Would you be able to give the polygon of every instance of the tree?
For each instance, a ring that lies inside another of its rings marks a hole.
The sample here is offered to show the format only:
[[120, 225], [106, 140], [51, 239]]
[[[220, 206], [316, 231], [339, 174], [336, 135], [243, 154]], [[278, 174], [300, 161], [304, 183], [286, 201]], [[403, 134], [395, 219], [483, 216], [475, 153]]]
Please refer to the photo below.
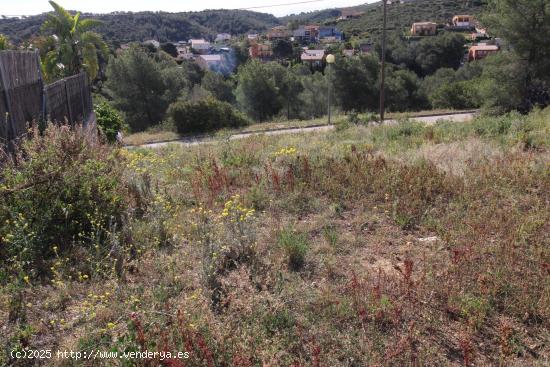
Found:
[[275, 63], [271, 63], [267, 65], [270, 67], [270, 71], [273, 76], [279, 95], [279, 97], [286, 110], [287, 121], [291, 119], [291, 113], [297, 113], [300, 103], [298, 96], [303, 89], [302, 85], [296, 72], [300, 71], [299, 67], [294, 68], [290, 67], [283, 67], [282, 65]]
[[308, 75], [302, 76], [302, 83], [303, 91], [300, 93], [299, 98], [301, 116], [306, 119], [320, 117], [327, 114], [327, 95], [328, 91], [327, 84], [327, 80], [321, 72], [315, 72], [312, 76], [308, 70]]
[[442, 68], [438, 70], [432, 75], [427, 77], [423, 80], [421, 89], [424, 94], [428, 96], [432, 108], [450, 108], [457, 109], [474, 108], [479, 107], [480, 99], [478, 95], [478, 90], [479, 78], [482, 70], [479, 62], [472, 62], [466, 64], [456, 71], [450, 68]]
[[206, 90], [212, 94], [218, 100], [230, 103], [235, 103], [235, 97], [233, 93], [233, 84], [230, 80], [226, 80], [222, 74], [207, 71], [204, 76], [202, 80], [201, 86]]
[[[420, 76], [431, 75], [437, 70], [443, 67], [457, 69], [461, 64], [464, 54], [464, 45], [466, 40], [462, 35], [453, 33], [444, 33], [437, 36], [424, 38], [419, 41], [411, 41], [407, 42], [398, 36], [389, 37], [386, 53], [387, 60], [391, 63], [407, 68], [414, 71]], [[381, 47], [377, 43], [376, 48], [379, 54], [381, 51]]]
[[160, 49], [170, 55], [175, 58], [178, 56], [178, 51], [176, 47], [173, 43], [167, 42], [169, 43], [163, 43], [160, 45]]
[[483, 108], [488, 112], [498, 114], [520, 108], [528, 93], [526, 81], [528, 72], [519, 58], [514, 53], [504, 52], [499, 54], [488, 57], [483, 60], [483, 72], [481, 76], [478, 80], [478, 89]]
[[249, 59], [249, 50], [250, 44], [249, 42], [246, 38], [244, 41], [238, 42], [233, 45], [234, 54], [235, 58], [235, 68], [237, 68], [241, 65], [244, 65]]
[[188, 74], [185, 69], [179, 68], [172, 60], [172, 63], [165, 64], [163, 63], [159, 63], [160, 70], [164, 91], [162, 97], [166, 105], [168, 105], [184, 95], [193, 87], [194, 83], [189, 78]]
[[490, 0], [488, 10], [483, 18], [484, 23], [488, 26], [490, 32], [503, 38], [509, 42], [512, 47], [512, 52], [516, 54], [517, 70], [522, 69], [524, 79], [522, 89], [522, 109], [528, 110], [537, 104], [550, 104], [550, 41], [550, 0]]
[[275, 80], [271, 72], [269, 64], [263, 64], [256, 59], [244, 65], [239, 69], [236, 93], [237, 101], [241, 109], [247, 113], [252, 118], [257, 121], [264, 121], [278, 113], [283, 106]]
[[460, 109], [475, 108], [479, 107], [479, 98], [477, 94], [477, 86], [474, 81], [456, 81], [451, 83], [442, 85], [430, 95], [430, 101], [433, 108], [439, 108], [446, 109], [450, 108], [455, 109]]
[[85, 69], [90, 80], [96, 79], [99, 71], [100, 58], [106, 59], [108, 52], [107, 46], [100, 35], [94, 32], [90, 31], [90, 29], [103, 23], [92, 19], [81, 19], [79, 12], [74, 17], [70, 13], [53, 1], [49, 1], [55, 12], [46, 15], [47, 19], [42, 26], [43, 31], [54, 35], [56, 42], [56, 48], [47, 53], [43, 61], [45, 71], [47, 78], [52, 79], [73, 75]]
[[205, 72], [196, 62], [188, 60], [184, 60], [180, 65], [188, 80], [191, 85], [200, 84], [204, 76]]
[[386, 104], [389, 110], [394, 111], [409, 111], [420, 110], [429, 106], [427, 98], [420, 88], [420, 81], [418, 77], [414, 72], [405, 69], [399, 70], [393, 70], [389, 69], [386, 80]]
[[377, 84], [378, 74], [378, 59], [373, 56], [364, 56], [357, 58], [337, 58], [333, 68], [333, 77], [334, 93], [337, 104], [345, 111], [363, 111], [367, 109], [375, 109], [378, 105], [378, 88]]
[[416, 63], [421, 76], [433, 74], [437, 69], [444, 67], [456, 69], [459, 67], [464, 56], [464, 49], [465, 39], [462, 35], [453, 33], [446, 33], [440, 36], [424, 38], [420, 41], [414, 51]]
[[274, 56], [278, 59], [286, 59], [292, 57], [293, 53], [293, 47], [292, 43], [288, 40], [283, 39], [279, 39], [275, 41], [274, 40], [272, 47], [273, 52]]
[[132, 131], [141, 131], [152, 125], [158, 124], [163, 118], [168, 105], [164, 96], [166, 89], [163, 76], [161, 64], [155, 61], [152, 57], [137, 46], [134, 46], [124, 52], [117, 58], [112, 57], [108, 64], [106, 88], [114, 99], [115, 107], [124, 112], [128, 125]]

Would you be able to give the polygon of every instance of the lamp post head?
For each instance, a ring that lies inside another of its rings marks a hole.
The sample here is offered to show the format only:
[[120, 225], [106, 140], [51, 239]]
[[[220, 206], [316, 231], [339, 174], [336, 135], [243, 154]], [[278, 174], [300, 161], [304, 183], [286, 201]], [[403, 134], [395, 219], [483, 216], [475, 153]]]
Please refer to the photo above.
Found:
[[326, 58], [326, 62], [329, 64], [334, 64], [335, 62], [335, 56], [332, 54], [328, 54]]

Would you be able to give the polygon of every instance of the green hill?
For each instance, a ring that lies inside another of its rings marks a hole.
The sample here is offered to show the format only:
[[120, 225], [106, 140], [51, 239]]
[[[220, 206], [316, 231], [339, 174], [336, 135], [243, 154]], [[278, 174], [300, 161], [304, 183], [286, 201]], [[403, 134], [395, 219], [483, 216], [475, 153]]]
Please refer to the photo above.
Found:
[[[302, 24], [308, 23], [337, 25], [348, 37], [353, 36], [364, 38], [378, 33], [381, 27], [382, 15], [381, 1], [349, 8], [363, 13], [362, 17], [338, 22], [341, 9], [334, 8], [277, 18], [270, 14], [239, 10], [209, 10], [198, 12], [170, 13], [164, 12], [121, 12], [106, 14], [83, 14], [84, 17], [100, 19], [105, 24], [97, 29], [108, 41], [126, 42], [156, 39], [162, 42], [184, 40], [194, 37], [213, 37], [217, 33], [225, 32], [238, 35], [253, 31], [262, 32], [275, 25], [284, 24], [291, 22]], [[409, 0], [404, 3], [395, 3], [388, 6], [388, 29], [401, 32], [409, 27], [414, 21], [434, 21], [440, 23], [448, 22], [457, 13], [480, 14], [484, 8], [486, 0]], [[9, 36], [11, 40], [17, 43], [39, 33], [41, 25], [45, 19], [45, 14], [18, 19], [0, 19], [0, 32]]]
[[[413, 22], [426, 21], [433, 21], [439, 23], [448, 23], [454, 14], [464, 13], [478, 15], [482, 12], [486, 4], [486, 0], [410, 0], [403, 3], [394, 0], [394, 4], [388, 5], [388, 29], [402, 31], [410, 27]], [[302, 23], [335, 24], [349, 36], [366, 37], [377, 34], [381, 28], [382, 22], [382, 3], [378, 2], [349, 8], [364, 13], [360, 18], [341, 21], [336, 20], [340, 14], [340, 9], [325, 10], [288, 16], [279, 19], [284, 23], [295, 21]]]
[[[164, 12], [121, 12], [106, 14], [83, 14], [83, 17], [98, 19], [104, 22], [103, 26], [97, 28], [98, 32], [104, 36], [106, 40], [122, 42], [156, 39], [162, 42], [184, 40], [194, 37], [203, 37], [214, 36], [218, 33], [225, 32], [238, 35], [253, 31], [260, 32], [280, 23], [277, 18], [269, 14], [239, 10], [208, 10], [199, 12], [170, 13]], [[18, 19], [0, 19], [0, 33], [5, 34], [16, 43], [39, 34], [40, 28], [46, 17], [44, 14]]]

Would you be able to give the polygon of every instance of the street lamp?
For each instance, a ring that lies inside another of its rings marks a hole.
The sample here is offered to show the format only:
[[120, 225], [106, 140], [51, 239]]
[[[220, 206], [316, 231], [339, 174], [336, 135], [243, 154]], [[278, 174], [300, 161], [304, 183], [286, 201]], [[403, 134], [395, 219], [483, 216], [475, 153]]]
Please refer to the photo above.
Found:
[[328, 92], [328, 125], [332, 124], [331, 123], [331, 82], [330, 73], [331, 65], [335, 63], [335, 57], [333, 54], [329, 54], [326, 58], [327, 66], [327, 72]]

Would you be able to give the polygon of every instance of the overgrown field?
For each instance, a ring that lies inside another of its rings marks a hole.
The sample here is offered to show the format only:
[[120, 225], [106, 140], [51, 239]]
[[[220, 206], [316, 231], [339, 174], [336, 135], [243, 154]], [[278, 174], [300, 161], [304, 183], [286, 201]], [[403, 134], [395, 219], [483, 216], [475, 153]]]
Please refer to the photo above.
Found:
[[470, 123], [441, 122], [433, 126], [404, 121], [392, 126], [359, 126], [344, 122], [331, 133], [265, 136], [188, 148], [174, 146], [159, 150], [111, 150], [65, 129], [50, 127], [43, 138], [38, 137], [2, 172], [0, 186], [0, 255], [2, 260], [0, 318], [1, 365], [27, 366], [30, 361], [9, 359], [9, 351], [27, 348], [80, 351], [188, 351], [189, 359], [144, 360], [112, 359], [82, 361], [52, 358], [36, 364], [75, 366], [461, 366], [545, 366], [550, 358], [550, 117], [549, 109], [524, 116], [513, 114], [495, 118], [478, 118]]

